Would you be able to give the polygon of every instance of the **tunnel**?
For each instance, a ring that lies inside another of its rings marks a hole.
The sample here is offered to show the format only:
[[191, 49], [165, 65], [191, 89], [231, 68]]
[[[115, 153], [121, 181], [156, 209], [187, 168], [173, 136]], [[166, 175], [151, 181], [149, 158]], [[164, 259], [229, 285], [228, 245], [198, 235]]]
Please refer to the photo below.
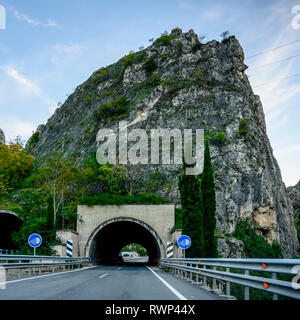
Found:
[[132, 221], [116, 221], [108, 224], [99, 229], [92, 239], [89, 254], [93, 261], [100, 264], [113, 264], [123, 247], [131, 243], [136, 243], [142, 245], [147, 251], [149, 255], [149, 264], [155, 264], [161, 257], [158, 235], [151, 228]]
[[18, 249], [13, 242], [11, 236], [12, 236], [12, 232], [17, 231], [19, 230], [22, 224], [22, 220], [18, 218], [18, 217], [15, 213], [7, 211], [0, 210], [0, 249], [5, 249], [14, 250]]

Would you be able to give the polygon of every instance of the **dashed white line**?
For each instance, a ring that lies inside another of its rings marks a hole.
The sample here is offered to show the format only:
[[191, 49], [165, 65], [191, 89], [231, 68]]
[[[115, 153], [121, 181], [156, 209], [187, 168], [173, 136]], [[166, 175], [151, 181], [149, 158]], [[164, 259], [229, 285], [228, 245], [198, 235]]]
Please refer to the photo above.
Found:
[[123, 268], [121, 267], [120, 267], [116, 270], [121, 270]]
[[162, 278], [154, 271], [150, 268], [151, 267], [145, 266], [161, 281], [181, 300], [187, 300], [187, 298], [185, 297], [174, 288], [166, 281]]
[[108, 275], [109, 274], [105, 274], [101, 276], [98, 278], [100, 279]]

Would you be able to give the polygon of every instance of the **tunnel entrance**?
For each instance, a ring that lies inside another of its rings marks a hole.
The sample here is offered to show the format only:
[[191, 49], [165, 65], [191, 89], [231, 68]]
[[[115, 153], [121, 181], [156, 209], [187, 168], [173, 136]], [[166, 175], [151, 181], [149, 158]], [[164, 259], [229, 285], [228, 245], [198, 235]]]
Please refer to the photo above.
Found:
[[12, 232], [17, 231], [19, 230], [22, 224], [22, 220], [20, 220], [16, 214], [12, 212], [0, 210], [0, 249], [3, 249], [14, 250], [18, 249], [13, 242], [11, 237], [12, 233]]
[[114, 221], [107, 223], [103, 226], [100, 226], [96, 231], [91, 241], [89, 253], [90, 256], [95, 263], [104, 264], [113, 264], [117, 259], [122, 248], [131, 243], [135, 243], [139, 244], [145, 248], [149, 256], [149, 263], [152, 264], [156, 263], [161, 257], [161, 252], [160, 245], [161, 241], [158, 236], [152, 228], [144, 224], [137, 223], [139, 222], [119, 220], [121, 221]]

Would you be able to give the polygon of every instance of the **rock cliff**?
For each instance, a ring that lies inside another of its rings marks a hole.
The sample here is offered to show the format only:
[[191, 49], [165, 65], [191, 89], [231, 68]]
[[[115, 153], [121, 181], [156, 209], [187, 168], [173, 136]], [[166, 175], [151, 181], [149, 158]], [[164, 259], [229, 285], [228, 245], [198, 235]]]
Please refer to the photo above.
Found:
[[0, 131], [0, 143], [5, 144], [5, 136], [3, 131], [2, 130], [1, 128]]
[[[247, 68], [242, 47], [234, 36], [225, 39], [221, 42], [213, 40], [204, 44], [199, 42], [197, 35], [192, 30], [183, 34], [180, 29], [174, 29], [171, 34], [165, 34], [156, 40], [147, 48], [135, 53], [131, 53], [114, 64], [94, 72], [88, 80], [76, 88], [63, 105], [57, 109], [46, 125], [41, 125], [27, 144], [27, 149], [38, 158], [42, 158], [59, 149], [65, 155], [83, 159], [96, 149], [96, 134], [100, 128], [111, 128], [117, 131], [119, 119], [127, 120], [131, 128], [141, 128], [149, 130], [153, 128], [204, 128], [206, 137], [210, 140], [211, 156], [215, 174], [217, 205], [217, 232], [231, 234], [240, 218], [251, 217], [261, 233], [270, 243], [276, 240], [281, 244], [285, 256], [292, 256], [297, 252], [298, 244], [292, 207], [267, 135], [263, 109], [259, 97], [255, 95], [244, 72]], [[177, 185], [178, 165], [165, 166], [145, 165], [141, 169], [143, 180], [138, 189], [143, 192], [158, 192], [176, 203], [180, 201]]]

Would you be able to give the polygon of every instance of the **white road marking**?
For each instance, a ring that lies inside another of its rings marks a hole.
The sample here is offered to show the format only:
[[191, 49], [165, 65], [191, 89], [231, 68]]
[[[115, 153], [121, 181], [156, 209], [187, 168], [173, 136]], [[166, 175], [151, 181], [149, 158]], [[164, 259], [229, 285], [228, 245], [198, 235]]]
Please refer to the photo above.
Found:
[[105, 274], [101, 276], [98, 278], [100, 279], [108, 275], [109, 274]]
[[187, 300], [187, 298], [185, 297], [174, 288], [166, 281], [162, 278], [154, 271], [150, 268], [151, 267], [146, 266], [153, 274], [169, 288], [180, 300]]
[[[27, 278], [14, 280], [6, 282], [5, 283], [8, 284], [23, 281], [35, 279], [47, 277], [52, 276], [68, 273], [76, 272], [86, 270], [92, 268], [99, 267], [97, 266], [90, 266], [92, 267], [87, 267], [79, 269], [68, 271], [61, 272], [57, 272], [50, 274]], [[3, 284], [5, 284], [4, 283], [0, 283], [0, 285]]]
[[122, 268], [123, 267], [119, 267], [118, 270], [121, 270]]

